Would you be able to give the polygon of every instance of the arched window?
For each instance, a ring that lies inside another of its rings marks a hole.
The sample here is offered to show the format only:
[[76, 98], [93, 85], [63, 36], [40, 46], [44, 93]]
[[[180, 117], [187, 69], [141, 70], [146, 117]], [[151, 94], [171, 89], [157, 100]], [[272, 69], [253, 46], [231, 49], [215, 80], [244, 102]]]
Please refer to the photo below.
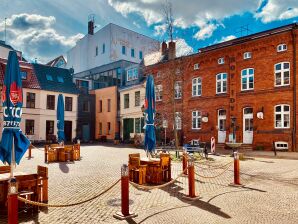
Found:
[[254, 69], [252, 68], [246, 68], [248, 69], [243, 69], [241, 72], [241, 90], [243, 91], [247, 90], [251, 90], [254, 89]]
[[288, 62], [280, 62], [282, 63], [275, 64], [275, 86], [283, 86], [290, 85], [290, 63]]
[[290, 106], [285, 104], [280, 104], [282, 105], [276, 105], [275, 108], [275, 128], [290, 128]]
[[218, 94], [222, 93], [226, 93], [227, 91], [227, 74], [225, 73], [220, 73], [216, 75], [216, 93]]

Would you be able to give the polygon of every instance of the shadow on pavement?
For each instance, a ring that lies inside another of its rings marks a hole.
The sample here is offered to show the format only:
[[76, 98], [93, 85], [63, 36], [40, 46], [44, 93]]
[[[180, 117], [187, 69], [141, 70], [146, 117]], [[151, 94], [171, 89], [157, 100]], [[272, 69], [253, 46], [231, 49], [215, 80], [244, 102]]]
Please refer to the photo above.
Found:
[[69, 173], [69, 166], [68, 168], [67, 163], [61, 163], [60, 161], [59, 166], [60, 170], [64, 173]]

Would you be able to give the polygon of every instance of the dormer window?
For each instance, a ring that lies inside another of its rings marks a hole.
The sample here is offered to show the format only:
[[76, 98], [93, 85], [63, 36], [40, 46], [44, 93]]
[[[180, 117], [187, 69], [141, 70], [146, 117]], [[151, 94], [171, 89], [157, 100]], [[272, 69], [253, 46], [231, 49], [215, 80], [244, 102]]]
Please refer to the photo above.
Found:
[[128, 70], [127, 71], [127, 81], [131, 81], [139, 79], [138, 78], [138, 68], [133, 68]]
[[218, 64], [224, 64], [224, 58], [223, 57], [221, 58], [218, 59]]
[[22, 71], [20, 72], [22, 80], [26, 80], [27, 78], [27, 71]]
[[53, 79], [52, 75], [48, 74], [47, 73], [46, 78], [48, 81], [53, 81]]
[[277, 52], [282, 52], [287, 50], [287, 45], [285, 44], [279, 44], [277, 47]]
[[194, 70], [198, 70], [199, 68], [199, 64], [197, 63], [195, 64], [194, 65]]
[[245, 52], [243, 56], [244, 59], [247, 60], [245, 59], [250, 59], [252, 57], [252, 53], [250, 52]]
[[59, 76], [58, 75], [57, 79], [59, 83], [63, 83], [64, 81], [63, 77]]

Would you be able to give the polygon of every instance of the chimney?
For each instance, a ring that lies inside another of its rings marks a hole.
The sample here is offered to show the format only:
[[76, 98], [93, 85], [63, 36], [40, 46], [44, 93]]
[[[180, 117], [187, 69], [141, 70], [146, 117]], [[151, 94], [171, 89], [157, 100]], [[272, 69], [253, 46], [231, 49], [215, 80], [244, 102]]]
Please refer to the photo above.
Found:
[[176, 43], [172, 41], [170, 42], [169, 43], [169, 49], [168, 56], [168, 60], [171, 60], [176, 58]]
[[94, 15], [89, 15], [88, 20], [88, 34], [93, 35], [94, 33]]
[[167, 48], [167, 44], [164, 40], [162, 43], [161, 53], [162, 55], [166, 55]]

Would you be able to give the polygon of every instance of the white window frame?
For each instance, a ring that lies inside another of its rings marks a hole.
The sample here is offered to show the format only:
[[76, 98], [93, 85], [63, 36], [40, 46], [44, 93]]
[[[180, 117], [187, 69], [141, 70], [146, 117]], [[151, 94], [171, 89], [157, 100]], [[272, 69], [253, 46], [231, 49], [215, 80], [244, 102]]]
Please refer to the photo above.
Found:
[[[253, 90], [254, 88], [254, 75], [255, 71], [254, 73], [254, 68], [248, 68], [241, 70], [241, 91], [246, 91]], [[247, 83], [246, 81], [247, 87], [246, 89], [243, 89], [243, 79], [242, 81], [243, 76], [242, 75], [243, 71], [245, 71], [246, 69], [247, 73], [245, 77], [247, 78]], [[252, 75], [253, 79], [253, 86], [251, 89], [249, 86], [249, 79]], [[253, 69], [253, 74], [249, 74], [249, 70], [252, 69]]]
[[[216, 94], [228, 93], [227, 92], [227, 73], [220, 73], [216, 75]], [[218, 87], [220, 84], [220, 90], [218, 93]], [[225, 86], [226, 88], [224, 92], [224, 84], [225, 82]], [[226, 75], [226, 78], [223, 78], [224, 75]], [[217, 78], [220, 77], [220, 79]]]
[[132, 69], [128, 69], [127, 72], [127, 81], [131, 81], [139, 79], [138, 78], [138, 68], [130, 68]]
[[192, 128], [193, 130], [197, 130], [201, 129], [202, 123], [202, 113], [199, 111], [192, 111]]
[[[290, 114], [291, 108], [290, 110], [290, 105], [286, 104], [279, 104], [274, 107], [274, 125], [275, 129], [289, 129], [291, 125], [290, 122]], [[281, 115], [281, 126], [277, 126], [276, 123], [277, 119], [276, 118], [277, 115]], [[284, 124], [285, 119], [285, 115], [288, 115], [289, 119], [288, 123], [288, 127], [285, 127]], [[281, 107], [281, 111], [280, 112], [276, 112], [276, 108], [280, 106]], [[289, 107], [289, 111], [284, 111], [284, 107], [287, 106]]]
[[218, 64], [224, 64], [225, 62], [224, 57], [222, 57], [218, 59]]
[[181, 99], [182, 97], [182, 81], [177, 81], [175, 82], [174, 91], [174, 95], [175, 99]]
[[287, 51], [287, 45], [283, 43], [281, 45], [280, 43], [277, 47], [277, 52], [282, 52]]
[[181, 112], [175, 112], [175, 122], [176, 130], [181, 130], [182, 128], [182, 116], [181, 118], [182, 114]]
[[[195, 77], [197, 78], [193, 78], [192, 81], [192, 97], [194, 97], [201, 96], [202, 94], [202, 81], [201, 77]], [[200, 93], [199, 91], [200, 88]], [[194, 93], [195, 91], [195, 95]]]
[[162, 92], [163, 94], [162, 90], [163, 92], [162, 85], [156, 85], [155, 88], [155, 97], [157, 102], [160, 101], [162, 101]]
[[[274, 67], [275, 80], [274, 81], [275, 87], [285, 86], [289, 86], [290, 84], [290, 62], [282, 62], [275, 64]], [[281, 84], [279, 85], [276, 84], [276, 73], [281, 73]], [[285, 80], [284, 79], [284, 74], [285, 72], [289, 72], [289, 82], [288, 84], [284, 84]], [[288, 69], [284, 69], [284, 64], [287, 63], [289, 64], [289, 68]], [[276, 70], [276, 66], [280, 64], [281, 66], [281, 70]]]
[[252, 57], [252, 52], [245, 52], [243, 55], [243, 59], [248, 60], [246, 59], [251, 59]]
[[200, 66], [199, 67], [199, 63], [195, 63], [197, 64], [194, 64], [194, 70], [198, 70]]

